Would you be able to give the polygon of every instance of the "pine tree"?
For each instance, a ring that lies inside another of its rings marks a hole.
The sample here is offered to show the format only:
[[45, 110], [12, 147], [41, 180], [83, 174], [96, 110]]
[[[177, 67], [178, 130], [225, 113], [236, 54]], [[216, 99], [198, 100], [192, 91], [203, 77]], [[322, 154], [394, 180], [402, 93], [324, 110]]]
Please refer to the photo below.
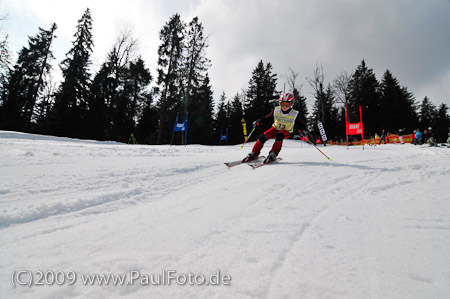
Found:
[[300, 91], [296, 88], [294, 88], [293, 93], [295, 100], [295, 101], [293, 109], [297, 110], [299, 112], [299, 116], [298, 116], [303, 124], [297, 129], [304, 131], [302, 130], [308, 129], [308, 109], [306, 101], [307, 100], [305, 96], [301, 95]]
[[[137, 121], [142, 118], [145, 110], [151, 102], [151, 97], [147, 89], [152, 79], [150, 72], [145, 66], [144, 61], [139, 57], [134, 60], [133, 59], [137, 41], [132, 38], [131, 30], [125, 29], [118, 36], [116, 41], [108, 53], [107, 58], [96, 75], [91, 85], [88, 116], [86, 122], [90, 132], [91, 138], [104, 140], [105, 139], [126, 142], [131, 134], [135, 129]], [[140, 137], [137, 133], [136, 136], [140, 142]]]
[[446, 142], [448, 135], [450, 127], [450, 117], [447, 113], [448, 107], [446, 104], [442, 103], [439, 107], [434, 124], [434, 130], [436, 134], [436, 138], [437, 142]]
[[[244, 118], [242, 103], [243, 96], [237, 93], [229, 105], [229, 144], [237, 144], [245, 142], [245, 137], [243, 133], [242, 118]], [[246, 119], [247, 138], [252, 128], [251, 123]]]
[[125, 142], [131, 133], [135, 130], [136, 122], [142, 114], [148, 100], [149, 96], [148, 92], [146, 90], [151, 81], [151, 76], [150, 71], [146, 68], [142, 59], [140, 57], [135, 61], [130, 61], [124, 71], [123, 78], [120, 78], [121, 84], [116, 99], [116, 105], [113, 111], [112, 118], [112, 130], [114, 140]]
[[[268, 114], [274, 107], [278, 98], [279, 92], [276, 91], [277, 75], [272, 73], [272, 65], [268, 62], [265, 67], [263, 61], [261, 60], [253, 71], [252, 76], [249, 82], [249, 87], [246, 94], [247, 98], [244, 107], [245, 118], [249, 124], [250, 123]], [[268, 128], [271, 125], [266, 123], [262, 129]]]
[[152, 96], [148, 94], [147, 100], [144, 104], [144, 108], [143, 109], [142, 114], [139, 118], [136, 128], [136, 134], [138, 142], [142, 144], [142, 143], [151, 144], [156, 144], [157, 133], [158, 127], [158, 112], [156, 108], [152, 102]]
[[131, 100], [131, 111], [134, 112], [132, 116], [133, 119], [140, 119], [142, 116], [145, 108], [147, 108], [151, 102], [151, 95], [148, 90], [150, 84], [153, 78], [152, 77], [150, 71], [146, 66], [142, 58], [139, 57], [135, 60], [130, 62], [129, 67], [129, 74], [128, 83], [130, 87], [130, 92], [129, 92]]
[[399, 83], [397, 79], [393, 77], [392, 73], [388, 70], [386, 70], [380, 83], [380, 101], [381, 105], [380, 109], [379, 122], [382, 128], [383, 128], [388, 132], [393, 132], [394, 129], [398, 129], [401, 124], [398, 124], [398, 115], [400, 108], [400, 103], [401, 91]]
[[45, 82], [43, 91], [41, 93], [38, 101], [35, 106], [34, 112], [32, 116], [31, 122], [33, 126], [32, 131], [42, 134], [49, 134], [49, 114], [52, 106], [54, 102], [54, 96], [56, 89], [56, 84], [52, 80], [52, 76]]
[[216, 143], [213, 139], [213, 120], [212, 116], [213, 102], [212, 92], [208, 75], [206, 75], [200, 88], [195, 90], [195, 94], [192, 94], [190, 106], [192, 107], [189, 112], [188, 130], [189, 134], [189, 143], [210, 144]]
[[337, 126], [336, 132], [334, 135], [330, 135], [330, 138], [334, 141], [339, 142], [343, 142], [346, 138], [345, 118], [345, 106], [341, 106], [338, 110], [337, 115], [337, 122], [336, 126]]
[[432, 127], [437, 116], [437, 111], [436, 106], [427, 98], [429, 97], [425, 97], [422, 102], [419, 108], [419, 129], [424, 130], [429, 128], [427, 127]]
[[401, 90], [403, 96], [401, 97], [402, 101], [401, 104], [401, 109], [403, 117], [402, 117], [404, 124], [402, 123], [403, 126], [399, 126], [399, 128], [405, 128], [409, 131], [413, 131], [416, 126], [418, 122], [417, 107], [413, 93], [409, 92], [406, 87], [402, 87]]
[[311, 118], [311, 124], [313, 135], [318, 139], [320, 135], [318, 126], [319, 120], [322, 124], [328, 137], [329, 136], [335, 136], [339, 134], [338, 113], [338, 109], [334, 107], [334, 94], [330, 84], [325, 90], [321, 84], [315, 95], [316, 99], [313, 108], [313, 112]]
[[[8, 40], [8, 35], [3, 33], [3, 27], [4, 26], [0, 25], [0, 117], [1, 115], [1, 111], [3, 104], [4, 91], [4, 87], [6, 84], [7, 77], [10, 71], [11, 67], [11, 54], [9, 49]], [[4, 17], [0, 17], [0, 22], [2, 22], [7, 18], [3, 16]]]
[[316, 126], [318, 121], [322, 121], [322, 123], [326, 123], [326, 117], [327, 109], [329, 109], [328, 100], [326, 96], [324, 84], [325, 75], [323, 70], [323, 66], [316, 65], [314, 72], [313, 77], [308, 79], [310, 85], [314, 92], [315, 104], [314, 102], [313, 113], [311, 119], [312, 124], [311, 124], [313, 132], [317, 135], [318, 130]]
[[400, 86], [398, 81], [388, 69], [384, 74], [380, 84], [380, 103], [381, 103], [379, 120], [381, 127], [382, 127], [389, 132], [397, 132], [398, 129], [405, 128], [409, 131], [414, 129], [416, 120], [414, 101], [412, 94], [408, 92], [406, 88]]
[[220, 97], [220, 98], [216, 107], [215, 122], [214, 120], [215, 136], [216, 140], [219, 140], [221, 131], [224, 136], [227, 132], [227, 128], [229, 131], [229, 118], [227, 108], [227, 98], [225, 92], [223, 92]]
[[50, 48], [54, 37], [54, 33], [57, 24], [53, 24], [50, 30], [45, 30], [39, 27], [39, 33], [35, 36], [29, 38], [28, 47], [24, 47], [19, 53], [19, 56], [14, 68], [10, 73], [7, 85], [5, 89], [3, 111], [5, 122], [2, 126], [7, 129], [31, 131], [31, 120], [36, 103], [40, 95], [46, 84], [45, 79], [49, 74], [51, 70], [50, 60], [54, 58]]
[[184, 105], [186, 111], [189, 107], [189, 102], [192, 96], [197, 91], [195, 90], [205, 87], [204, 82], [207, 76], [207, 71], [210, 65], [210, 60], [206, 58], [205, 51], [208, 46], [208, 38], [203, 36], [203, 26], [201, 22], [199, 22], [198, 17], [194, 17], [192, 21], [187, 25], [186, 32], [184, 35], [185, 42], [183, 43], [184, 47], [183, 56], [184, 56], [184, 60], [182, 72], [183, 86], [183, 96], [185, 101]]
[[86, 128], [86, 137], [91, 139], [100, 140], [106, 140], [111, 139], [111, 122], [110, 124], [111, 115], [110, 108], [113, 96], [115, 92], [114, 85], [115, 87], [114, 80], [110, 75], [112, 73], [110, 64], [103, 63], [96, 75], [95, 75], [91, 85], [89, 97], [89, 109], [87, 115], [85, 124]]
[[325, 75], [323, 71], [323, 66], [319, 66], [317, 65], [314, 71], [313, 78], [309, 79], [309, 83], [314, 91], [315, 102], [313, 108], [313, 112], [311, 118], [311, 127], [310, 129], [318, 139], [320, 135], [318, 125], [319, 121], [322, 123], [327, 135], [334, 136], [337, 134], [339, 126], [337, 123], [337, 119], [338, 109], [334, 107], [335, 101], [334, 91], [329, 83], [326, 89], [324, 85]]
[[329, 84], [326, 90], [326, 104], [329, 108], [325, 118], [326, 120], [326, 124], [324, 122], [324, 126], [326, 125], [326, 132], [328, 139], [332, 139], [336, 136], [345, 134], [345, 121], [340, 122], [339, 109], [335, 105], [335, 96], [334, 91], [331, 85]]
[[[213, 143], [212, 112], [212, 93], [207, 72], [210, 65], [210, 60], [206, 58], [205, 50], [208, 46], [208, 38], [203, 35], [203, 26], [198, 17], [194, 17], [190, 23], [185, 28], [183, 43], [183, 62], [181, 70], [181, 74], [182, 90], [183, 94], [180, 114], [186, 115], [189, 110], [189, 142], [208, 144]], [[184, 140], [184, 133], [180, 137]]]
[[184, 44], [183, 46], [184, 33], [186, 25], [180, 18], [180, 14], [175, 14], [163, 27], [160, 33], [161, 44], [158, 49], [158, 70], [157, 87], [155, 91], [159, 96], [157, 106], [159, 118], [157, 141], [158, 144], [170, 142], [174, 121], [180, 105], [183, 93], [182, 88], [182, 76], [183, 56]]
[[80, 137], [84, 135], [81, 129], [86, 115], [90, 86], [90, 79], [91, 75], [89, 71], [90, 61], [93, 45], [92, 32], [92, 20], [90, 11], [88, 7], [84, 13], [78, 23], [73, 46], [66, 55], [66, 59], [64, 59], [61, 65], [63, 76], [63, 80], [55, 98], [55, 103], [53, 111], [54, 123], [53, 122], [54, 134], [71, 137]]
[[[243, 94], [237, 93], [230, 102], [226, 98], [225, 93], [223, 93], [219, 101], [217, 110], [216, 119], [216, 129], [219, 134], [221, 129], [223, 134], [225, 134], [228, 128], [228, 144], [242, 144], [245, 140], [243, 132], [242, 118], [244, 118], [243, 109], [243, 98], [246, 96]], [[251, 126], [251, 122], [246, 121], [247, 134], [250, 134]], [[219, 136], [217, 133], [217, 139]]]
[[380, 114], [380, 106], [379, 84], [372, 70], [367, 67], [364, 59], [353, 74], [349, 84], [349, 88], [350, 92], [348, 102], [348, 121], [351, 123], [360, 121], [359, 106], [361, 106], [364, 126], [364, 133], [367, 135], [373, 134], [382, 129], [378, 126]]

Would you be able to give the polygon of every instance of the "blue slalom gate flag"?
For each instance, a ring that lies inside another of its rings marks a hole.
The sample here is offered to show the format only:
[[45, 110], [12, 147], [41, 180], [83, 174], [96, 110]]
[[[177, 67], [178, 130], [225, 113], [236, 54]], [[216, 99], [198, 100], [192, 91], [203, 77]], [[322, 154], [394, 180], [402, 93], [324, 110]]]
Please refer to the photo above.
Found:
[[187, 127], [187, 125], [186, 121], [183, 123], [176, 123], [174, 130], [176, 132], [185, 132]]
[[173, 140], [175, 132], [185, 132], [185, 138], [184, 142], [186, 146], [187, 144], [187, 136], [188, 132], [187, 130], [188, 116], [188, 112], [187, 110], [185, 121], [182, 123], [178, 123], [178, 112], [176, 119], [173, 132], [172, 134], [171, 145], [173, 144]]

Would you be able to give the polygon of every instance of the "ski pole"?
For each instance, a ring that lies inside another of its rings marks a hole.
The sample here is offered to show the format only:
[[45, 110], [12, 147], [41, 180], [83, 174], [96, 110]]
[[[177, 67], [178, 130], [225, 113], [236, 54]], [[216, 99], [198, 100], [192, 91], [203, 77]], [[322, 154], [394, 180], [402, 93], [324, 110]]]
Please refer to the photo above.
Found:
[[[306, 138], [307, 142], [308, 142], [314, 146], [317, 150], [329, 160], [331, 160], [330, 157], [329, 157], [325, 154], [313, 143], [308, 139], [310, 138]], [[307, 133], [309, 134], [308, 130]]]
[[249, 135], [242, 145], [241, 147], [242, 149], [246, 142], [250, 139], [250, 138], [253, 132], [255, 131], [256, 127], [253, 127], [253, 128]]
[[331, 160], [330, 157], [329, 157], [325, 154], [314, 144], [313, 144], [316, 149], [321, 153], [329, 160]]
[[[329, 160], [331, 160], [330, 157], [329, 157], [325, 154], [313, 143], [308, 139], [310, 138], [306, 138], [307, 141], [311, 144], [321, 153]], [[299, 117], [301, 121], [305, 126], [305, 130], [309, 136], [309, 137], [313, 137], [312, 136], [308, 130], [306, 128], [307, 127], [305, 122], [304, 122], [302, 117], [301, 117], [299, 113], [298, 116]]]

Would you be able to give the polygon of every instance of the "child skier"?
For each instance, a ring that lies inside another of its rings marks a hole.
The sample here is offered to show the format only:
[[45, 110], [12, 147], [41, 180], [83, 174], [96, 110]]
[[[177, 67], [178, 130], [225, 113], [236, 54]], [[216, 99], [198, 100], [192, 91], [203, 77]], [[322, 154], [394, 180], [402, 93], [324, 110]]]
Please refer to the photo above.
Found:
[[241, 162], [246, 162], [257, 159], [264, 144], [267, 140], [275, 136], [275, 141], [268, 156], [264, 161], [264, 164], [275, 160], [281, 149], [283, 140], [293, 132], [295, 124], [302, 124], [301, 120], [298, 116], [299, 112], [293, 109], [294, 102], [295, 100], [293, 95], [289, 93], [285, 93], [280, 97], [278, 106], [262, 119], [259, 119], [253, 122], [253, 126], [256, 127], [273, 116], [274, 122], [271, 128], [260, 135], [252, 150]]

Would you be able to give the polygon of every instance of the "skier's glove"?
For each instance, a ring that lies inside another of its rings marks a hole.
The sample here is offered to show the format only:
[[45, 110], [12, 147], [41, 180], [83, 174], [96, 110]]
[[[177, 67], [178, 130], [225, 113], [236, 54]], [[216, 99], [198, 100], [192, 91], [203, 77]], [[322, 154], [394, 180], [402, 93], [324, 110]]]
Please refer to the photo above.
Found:
[[259, 126], [261, 121], [260, 119], [257, 120], [252, 123], [253, 128], [254, 127]]

